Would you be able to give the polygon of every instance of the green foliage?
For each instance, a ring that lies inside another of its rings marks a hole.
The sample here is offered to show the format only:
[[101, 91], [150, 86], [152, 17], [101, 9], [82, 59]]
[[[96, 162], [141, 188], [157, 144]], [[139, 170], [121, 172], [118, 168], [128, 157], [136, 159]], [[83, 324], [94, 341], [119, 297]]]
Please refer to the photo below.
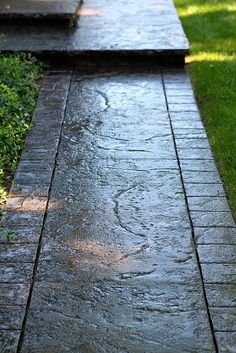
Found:
[[0, 228], [0, 234], [3, 234], [7, 240], [8, 242], [12, 241], [16, 239], [17, 233], [16, 233], [13, 231], [8, 231], [1, 227]]
[[29, 54], [25, 55], [13, 54], [15, 55], [0, 55], [0, 204], [6, 199], [6, 190], [3, 183], [6, 181], [5, 172], [9, 172], [14, 171], [21, 150], [23, 145], [26, 133], [30, 127], [31, 120], [34, 110], [39, 89], [38, 82], [42, 74], [43, 69], [43, 65], [30, 55]]
[[230, 0], [174, 0], [180, 15], [185, 31], [190, 42], [191, 52], [189, 69], [192, 79], [196, 96], [200, 106], [203, 118], [218, 166], [221, 174], [234, 216], [236, 217], [236, 125], [235, 121], [236, 111], [236, 101], [235, 97], [236, 87], [236, 4]]

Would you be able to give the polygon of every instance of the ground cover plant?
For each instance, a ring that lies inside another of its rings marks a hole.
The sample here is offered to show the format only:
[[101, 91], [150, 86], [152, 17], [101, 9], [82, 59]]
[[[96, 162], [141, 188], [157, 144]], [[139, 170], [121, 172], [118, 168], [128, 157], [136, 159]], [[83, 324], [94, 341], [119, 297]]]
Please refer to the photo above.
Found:
[[177, 8], [184, 28], [190, 43], [191, 51], [191, 55], [188, 59], [189, 64], [188, 67], [193, 83], [195, 92], [212, 147], [219, 170], [221, 174], [234, 216], [236, 217], [236, 35], [236, 3], [231, 0], [174, 0], [175, 4]]
[[32, 117], [34, 110], [39, 89], [39, 80], [43, 71], [43, 65], [34, 58], [29, 55], [22, 55], [14, 54], [12, 55], [0, 55], [0, 208], [2, 209], [7, 197], [7, 190], [13, 178], [12, 178], [20, 153], [22, 149], [26, 133], [30, 127]]

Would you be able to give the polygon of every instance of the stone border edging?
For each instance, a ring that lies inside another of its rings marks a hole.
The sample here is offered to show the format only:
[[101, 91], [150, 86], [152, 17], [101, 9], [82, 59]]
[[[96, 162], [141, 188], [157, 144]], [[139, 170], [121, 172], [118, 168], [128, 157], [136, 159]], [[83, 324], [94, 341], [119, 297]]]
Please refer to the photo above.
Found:
[[40, 251], [41, 234], [46, 215], [50, 187], [53, 174], [60, 136], [72, 74], [72, 70], [62, 68], [55, 84], [58, 71], [51, 70], [46, 72], [43, 81], [32, 122], [33, 127], [28, 133], [23, 151], [15, 175], [14, 184], [10, 191], [10, 200], [6, 207], [6, 215], [2, 221], [2, 225], [6, 231], [17, 232], [14, 237], [9, 243], [4, 234], [0, 235], [1, 250], [0, 257], [1, 267], [0, 271], [1, 275], [0, 289], [2, 295], [0, 301], [1, 308], [0, 329], [4, 353], [16, 351], [16, 347], [20, 338], [30, 300], [37, 263], [37, 258]]

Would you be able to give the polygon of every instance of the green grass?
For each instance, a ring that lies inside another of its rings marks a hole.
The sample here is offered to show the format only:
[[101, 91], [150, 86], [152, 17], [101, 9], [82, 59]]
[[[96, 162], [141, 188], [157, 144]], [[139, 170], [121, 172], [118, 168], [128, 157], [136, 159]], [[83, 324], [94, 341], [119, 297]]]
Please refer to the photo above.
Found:
[[190, 73], [203, 118], [214, 153], [225, 187], [228, 198], [235, 218], [236, 218], [236, 3], [231, 0], [174, 0], [175, 4], [177, 8], [184, 28], [190, 43], [191, 51], [191, 55], [188, 59]]
[[26, 133], [30, 127], [31, 120], [34, 110], [39, 89], [38, 82], [42, 74], [43, 66], [35, 59], [28, 55], [0, 55], [0, 206], [4, 204], [7, 194], [7, 190], [17, 163], [20, 153], [22, 149]]

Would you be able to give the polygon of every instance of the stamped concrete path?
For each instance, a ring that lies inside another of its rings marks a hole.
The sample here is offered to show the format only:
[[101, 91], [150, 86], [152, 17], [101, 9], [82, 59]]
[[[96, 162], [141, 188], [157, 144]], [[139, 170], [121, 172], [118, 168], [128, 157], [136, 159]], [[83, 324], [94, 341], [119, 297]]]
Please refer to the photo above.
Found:
[[0, 353], [231, 353], [236, 352], [236, 229], [194, 97], [190, 80], [184, 68], [171, 69], [156, 66], [106, 67], [98, 65], [53, 66], [45, 74], [33, 121], [15, 177], [15, 184], [12, 188], [3, 227], [15, 235], [9, 243], [2, 233], [0, 237]]
[[1, 304], [2, 352], [14, 352], [19, 339], [18, 352], [27, 353], [82, 353], [87, 352], [194, 353], [217, 352], [217, 345], [220, 352], [235, 352], [236, 230], [193, 95], [189, 79], [184, 69], [166, 71], [156, 68], [112, 69], [105, 71], [96, 68], [65, 69], [65, 71], [51, 68], [45, 76], [34, 119], [34, 126], [29, 135], [16, 175], [16, 186], [12, 189], [5, 226], [18, 234], [12, 242], [6, 244], [1, 238]]

